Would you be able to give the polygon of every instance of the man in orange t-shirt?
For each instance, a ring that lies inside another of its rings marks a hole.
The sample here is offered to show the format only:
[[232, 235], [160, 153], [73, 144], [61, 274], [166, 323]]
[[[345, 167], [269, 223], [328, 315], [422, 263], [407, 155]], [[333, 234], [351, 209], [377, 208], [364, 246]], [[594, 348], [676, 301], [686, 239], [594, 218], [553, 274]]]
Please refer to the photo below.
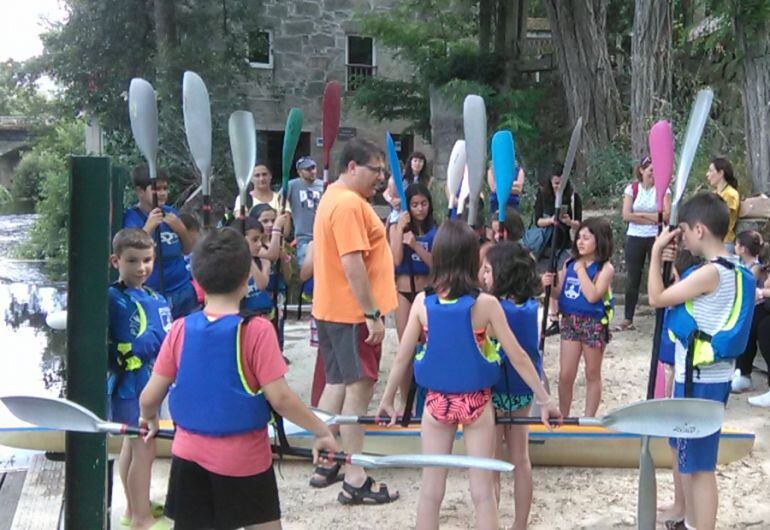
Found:
[[[376, 145], [365, 140], [353, 139], [346, 144], [341, 157], [341, 174], [337, 182], [330, 186], [319, 203], [314, 224], [314, 293], [312, 313], [317, 322], [319, 347], [327, 383], [319, 403], [321, 409], [344, 415], [366, 415], [379, 368], [381, 344], [385, 334], [383, 315], [396, 309], [397, 299], [393, 270], [393, 260], [382, 223], [368, 201], [384, 178], [384, 155]], [[344, 504], [386, 503], [396, 499], [398, 492], [389, 492], [384, 484], [376, 484], [360, 466], [346, 465], [343, 486], [337, 500]], [[341, 441], [346, 452], [362, 452], [364, 433], [362, 426], [340, 426]], [[325, 487], [341, 480], [340, 465], [329, 468], [317, 467], [311, 482], [312, 487]]]

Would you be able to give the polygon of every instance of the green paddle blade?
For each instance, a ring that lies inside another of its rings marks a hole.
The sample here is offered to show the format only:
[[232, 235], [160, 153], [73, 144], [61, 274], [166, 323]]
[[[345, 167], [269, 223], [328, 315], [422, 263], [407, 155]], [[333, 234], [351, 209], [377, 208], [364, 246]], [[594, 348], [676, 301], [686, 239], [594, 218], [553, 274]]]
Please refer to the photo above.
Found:
[[203, 81], [199, 75], [188, 70], [183, 77], [183, 113], [186, 136], [191, 155], [201, 175], [202, 193], [206, 195], [210, 195], [212, 136], [211, 116], [209, 94]]
[[283, 197], [287, 197], [288, 187], [288, 182], [290, 178], [291, 167], [293, 163], [296, 150], [303, 124], [303, 115], [301, 109], [295, 107], [289, 110], [285, 127], [284, 138], [282, 152], [282, 193]]
[[250, 176], [256, 162], [256, 128], [254, 118], [251, 112], [245, 111], [235, 111], [230, 115], [228, 127], [234, 170], [240, 193], [241, 204], [245, 206], [246, 202], [246, 190], [249, 184]]
[[156, 94], [151, 84], [142, 78], [133, 78], [130, 84], [128, 101], [130, 122], [133, 136], [137, 146], [147, 163], [151, 180], [155, 179], [157, 174], [156, 164], [158, 149], [158, 115]]

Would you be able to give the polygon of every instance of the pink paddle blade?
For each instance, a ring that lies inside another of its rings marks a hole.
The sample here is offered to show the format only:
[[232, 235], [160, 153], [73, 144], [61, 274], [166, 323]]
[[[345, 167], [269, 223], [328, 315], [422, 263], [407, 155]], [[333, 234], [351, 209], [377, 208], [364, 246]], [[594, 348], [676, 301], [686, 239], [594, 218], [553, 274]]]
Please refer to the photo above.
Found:
[[662, 212], [665, 195], [669, 187], [673, 173], [674, 161], [674, 138], [670, 122], [664, 120], [660, 120], [654, 124], [649, 133], [648, 140], [649, 150], [652, 163], [654, 182], [656, 193], [656, 203], [658, 212]]

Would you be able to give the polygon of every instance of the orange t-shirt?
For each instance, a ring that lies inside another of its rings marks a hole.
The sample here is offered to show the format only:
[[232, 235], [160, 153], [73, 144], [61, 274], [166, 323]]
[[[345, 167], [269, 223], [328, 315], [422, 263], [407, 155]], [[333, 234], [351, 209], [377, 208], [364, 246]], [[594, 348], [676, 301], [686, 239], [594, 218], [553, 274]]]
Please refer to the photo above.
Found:
[[327, 189], [318, 206], [313, 230], [314, 242], [313, 270], [314, 276], [313, 317], [319, 320], [341, 323], [359, 323], [365, 320], [363, 312], [349, 285], [342, 266], [341, 256], [354, 252], [362, 252], [372, 293], [379, 310], [385, 314], [397, 308], [397, 297], [394, 276], [393, 260], [383, 224], [369, 203], [357, 193], [338, 181]]

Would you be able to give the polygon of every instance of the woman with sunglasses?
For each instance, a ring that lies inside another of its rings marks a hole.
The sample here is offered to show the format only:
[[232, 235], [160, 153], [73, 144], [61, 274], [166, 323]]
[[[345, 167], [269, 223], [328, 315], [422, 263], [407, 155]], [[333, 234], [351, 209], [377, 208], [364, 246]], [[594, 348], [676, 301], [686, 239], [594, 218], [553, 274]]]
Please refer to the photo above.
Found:
[[[627, 185], [624, 192], [622, 213], [624, 221], [628, 223], [625, 245], [625, 259], [627, 272], [625, 286], [625, 311], [624, 318], [614, 331], [623, 331], [633, 328], [633, 322], [645, 261], [649, 259], [652, 246], [658, 233], [658, 218], [654, 180], [650, 156], [644, 156], [634, 168], [635, 181]], [[670, 191], [665, 195], [663, 211], [664, 223], [667, 223], [671, 204], [671, 195]]]

